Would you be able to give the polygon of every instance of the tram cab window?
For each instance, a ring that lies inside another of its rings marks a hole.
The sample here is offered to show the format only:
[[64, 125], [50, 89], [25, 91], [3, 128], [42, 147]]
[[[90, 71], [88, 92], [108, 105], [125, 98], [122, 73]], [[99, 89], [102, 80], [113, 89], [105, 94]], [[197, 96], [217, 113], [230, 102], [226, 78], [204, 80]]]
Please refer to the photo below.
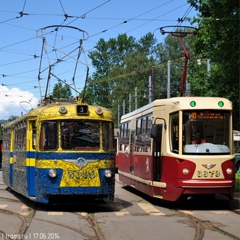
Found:
[[32, 126], [31, 124], [32, 130], [32, 148], [35, 149], [36, 149], [36, 126], [35, 122], [32, 122]]
[[173, 113], [175, 114], [171, 114], [170, 118], [171, 124], [171, 136], [172, 150], [173, 152], [178, 153], [179, 151], [179, 113]]
[[103, 141], [103, 147], [105, 151], [113, 150], [114, 146], [113, 131], [114, 131], [113, 126], [113, 124], [108, 122], [103, 122], [102, 125]]
[[[62, 121], [61, 124], [61, 145], [62, 149], [67, 150], [84, 150], [88, 151], [93, 150], [99, 150], [100, 148], [100, 123], [95, 121], [77, 120], [75, 121]], [[103, 144], [107, 144], [106, 142]], [[109, 146], [104, 146], [107, 147]]]
[[129, 150], [129, 146], [130, 142], [129, 144], [130, 127], [130, 122], [125, 122], [127, 123], [122, 123], [120, 127], [120, 131], [119, 146], [120, 146], [119, 150], [122, 151], [127, 151]]
[[40, 145], [40, 150], [56, 150], [58, 146], [58, 136], [57, 125], [57, 121], [43, 121], [41, 125]]
[[183, 111], [183, 137], [185, 140], [183, 144], [184, 145], [183, 154], [230, 154], [230, 130], [230, 115], [229, 111], [205, 110], [196, 110], [192, 111]]

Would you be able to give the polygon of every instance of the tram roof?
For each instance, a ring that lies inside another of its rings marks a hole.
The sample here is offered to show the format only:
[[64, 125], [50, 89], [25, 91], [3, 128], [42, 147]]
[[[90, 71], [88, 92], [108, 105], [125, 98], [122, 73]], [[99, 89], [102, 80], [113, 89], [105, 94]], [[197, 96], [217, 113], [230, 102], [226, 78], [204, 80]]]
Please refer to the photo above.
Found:
[[[114, 117], [112, 112], [108, 109], [103, 107], [92, 105], [90, 105], [86, 103], [82, 103], [75, 101], [57, 101], [55, 102], [48, 103], [46, 104], [42, 104], [36, 108], [32, 110], [20, 117], [16, 119], [11, 122], [7, 123], [4, 127], [7, 127], [11, 125], [19, 122], [26, 118], [33, 118], [37, 117], [41, 115], [41, 119], [44, 120], [48, 119], [51, 120], [62, 118], [61, 119], [85, 118], [87, 119], [110, 120], [112, 121]], [[87, 105], [89, 110], [89, 114], [78, 115], [76, 111], [76, 106], [79, 105]], [[62, 107], [65, 106], [67, 110], [67, 114], [61, 114], [60, 112], [60, 108]], [[102, 108], [103, 114], [97, 114], [96, 111], [98, 108]]]
[[181, 109], [184, 110], [190, 109], [194, 109], [195, 108], [190, 105], [193, 101], [194, 102], [196, 103], [196, 107], [199, 111], [199, 109], [220, 109], [219, 102], [223, 102], [224, 106], [224, 110], [232, 110], [232, 103], [228, 99], [220, 97], [199, 97], [192, 96], [188, 97], [177, 97], [165, 99], [157, 99], [150, 103], [138, 109], [126, 114], [121, 117], [121, 119], [125, 119], [127, 118], [141, 113], [150, 112], [152, 108], [157, 107], [164, 107], [164, 106], [170, 111], [168, 112], [173, 112]]

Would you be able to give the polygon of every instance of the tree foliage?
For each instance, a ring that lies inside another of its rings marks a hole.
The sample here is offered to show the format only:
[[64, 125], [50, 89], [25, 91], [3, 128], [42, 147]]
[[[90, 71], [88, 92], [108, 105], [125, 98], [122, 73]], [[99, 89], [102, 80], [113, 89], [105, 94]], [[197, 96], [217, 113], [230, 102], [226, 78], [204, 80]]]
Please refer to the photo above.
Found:
[[[149, 96], [148, 81], [150, 75], [153, 81], [152, 92], [152, 99], [167, 97], [167, 81], [168, 71], [167, 64], [170, 59], [171, 84], [170, 89], [171, 97], [179, 96], [181, 82], [184, 64], [183, 46], [177, 37], [168, 34], [163, 43], [158, 43], [157, 37], [150, 33], [147, 33], [138, 40], [131, 36], [125, 34], [121, 34], [116, 38], [111, 38], [107, 41], [101, 38], [97, 44], [94, 50], [88, 53], [95, 71], [89, 79], [85, 98], [88, 103], [104, 106], [112, 110], [116, 117], [123, 114], [135, 109], [135, 106], [140, 107], [148, 103]], [[234, 123], [237, 123], [240, 118], [240, 91], [239, 66], [240, 62], [239, 53], [239, 0], [227, 1], [229, 0], [188, 0], [189, 3], [200, 13], [189, 21], [192, 26], [197, 25], [199, 30], [196, 36], [188, 35], [182, 39], [189, 53], [187, 76], [187, 80], [191, 85], [191, 94], [198, 96], [217, 96], [229, 98], [233, 102], [234, 114]], [[207, 60], [210, 60], [211, 71], [207, 71]], [[185, 31], [184, 28], [181, 29], [177, 31]], [[236, 129], [240, 128], [235, 124]], [[137, 90], [137, 98], [135, 94]]]
[[239, 86], [240, 82], [239, 75], [239, 63], [240, 65], [239, 50], [239, 0], [234, 0], [230, 1], [226, 0], [189, 0], [187, 1], [199, 11], [199, 15], [194, 18], [192, 23], [197, 23], [199, 26], [199, 30], [196, 38], [193, 39], [192, 43], [196, 53], [202, 60], [207, 58], [211, 60], [211, 74], [209, 75], [204, 74], [201, 71], [194, 75], [191, 81], [192, 89], [196, 94], [204, 96], [221, 96], [230, 99], [233, 103], [235, 125], [234, 127], [239, 129], [238, 123], [240, 118], [240, 107], [239, 103], [240, 97]]
[[62, 99], [68, 99], [72, 98], [72, 95], [70, 86], [66, 84], [66, 85], [63, 86], [62, 82], [58, 82], [57, 85], [56, 83], [53, 89], [53, 93], [52, 96], [53, 98]]
[[[148, 33], [138, 40], [125, 34], [119, 35], [117, 39], [111, 39], [107, 41], [100, 39], [95, 48], [89, 55], [96, 70], [92, 75], [88, 82], [88, 86], [85, 99], [88, 103], [102, 105], [114, 111], [116, 118], [120, 110], [120, 114], [126, 113], [144, 105], [148, 103], [150, 99], [163, 98], [167, 98], [167, 62], [171, 58], [171, 96], [175, 96], [179, 95], [180, 85], [183, 65], [182, 52], [183, 50], [179, 39], [169, 36], [164, 44], [158, 43], [156, 38], [150, 33]], [[151, 76], [153, 83], [151, 96], [149, 96], [149, 77]]]

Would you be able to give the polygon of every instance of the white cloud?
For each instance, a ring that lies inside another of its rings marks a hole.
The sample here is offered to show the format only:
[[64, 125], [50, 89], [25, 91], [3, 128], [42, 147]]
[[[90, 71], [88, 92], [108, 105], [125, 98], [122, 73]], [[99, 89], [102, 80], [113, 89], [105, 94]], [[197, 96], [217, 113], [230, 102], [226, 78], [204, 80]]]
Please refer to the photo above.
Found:
[[5, 119], [3, 120], [8, 120], [10, 116], [20, 116], [24, 114], [30, 110], [36, 107], [38, 103], [38, 99], [31, 92], [27, 91], [23, 91], [18, 88], [15, 88], [9, 89], [5, 86], [0, 86], [0, 120]]

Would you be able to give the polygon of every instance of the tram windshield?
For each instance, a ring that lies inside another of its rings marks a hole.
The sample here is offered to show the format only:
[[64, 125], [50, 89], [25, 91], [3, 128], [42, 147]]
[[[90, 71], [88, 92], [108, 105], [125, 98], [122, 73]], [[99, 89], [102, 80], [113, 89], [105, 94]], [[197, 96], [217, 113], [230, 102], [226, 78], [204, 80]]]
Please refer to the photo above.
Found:
[[[75, 120], [73, 121], [46, 121], [42, 122], [41, 134], [40, 145], [40, 150], [57, 150], [59, 145], [64, 150], [72, 150], [95, 151], [100, 150], [100, 143], [102, 143], [102, 148], [107, 151], [113, 149], [113, 124], [109, 122], [103, 122], [84, 120]], [[61, 129], [58, 132], [58, 127]], [[58, 141], [61, 139], [60, 144]], [[60, 137], [57, 136], [60, 134]]]
[[[230, 154], [230, 115], [229, 111], [205, 110], [195, 110], [193, 111], [183, 111], [182, 128], [182, 134], [183, 154]], [[173, 151], [178, 151], [178, 129], [180, 129], [178, 125], [179, 123], [179, 115], [180, 114], [176, 113], [171, 116], [172, 130], [172, 145]]]
[[86, 148], [90, 150], [99, 150], [100, 146], [100, 126], [99, 122], [84, 121], [82, 120], [80, 121], [67, 121], [61, 122], [61, 133], [62, 145], [62, 149], [69, 149], [80, 150], [84, 148], [86, 149]]

